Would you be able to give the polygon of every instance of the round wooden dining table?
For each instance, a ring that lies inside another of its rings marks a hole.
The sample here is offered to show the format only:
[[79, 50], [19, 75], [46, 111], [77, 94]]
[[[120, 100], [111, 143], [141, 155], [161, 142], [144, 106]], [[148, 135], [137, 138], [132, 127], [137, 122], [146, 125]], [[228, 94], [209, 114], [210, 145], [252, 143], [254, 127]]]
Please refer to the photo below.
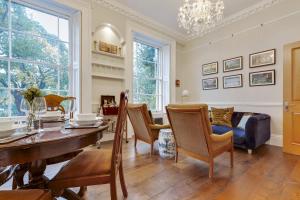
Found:
[[[15, 178], [14, 182], [18, 187], [31, 188], [46, 188], [47, 179], [44, 174], [47, 164], [47, 160], [77, 151], [92, 144], [94, 144], [102, 138], [102, 132], [109, 127], [105, 124], [104, 124], [97, 128], [69, 129], [69, 133], [62, 133], [59, 128], [61, 127], [45, 128], [43, 132], [32, 135], [9, 143], [0, 144], [0, 166], [2, 167], [12, 165], [17, 165], [20, 170], [16, 170], [14, 178]], [[25, 186], [23, 183], [23, 176], [27, 170], [29, 173], [29, 183]]]

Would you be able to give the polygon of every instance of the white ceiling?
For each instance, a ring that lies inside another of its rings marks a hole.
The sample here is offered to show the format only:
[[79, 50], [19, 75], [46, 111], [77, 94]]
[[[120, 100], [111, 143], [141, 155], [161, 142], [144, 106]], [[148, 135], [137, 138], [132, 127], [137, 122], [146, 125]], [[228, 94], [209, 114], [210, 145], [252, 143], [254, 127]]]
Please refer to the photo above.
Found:
[[[116, 1], [129, 8], [167, 27], [171, 29], [181, 33], [185, 33], [185, 31], [179, 28], [177, 24], [177, 16], [178, 10], [183, 1], [184, 0], [116, 0]], [[263, 0], [224, 0], [225, 7], [224, 14], [224, 18], [228, 17], [237, 13], [244, 9], [248, 8], [262, 1]]]

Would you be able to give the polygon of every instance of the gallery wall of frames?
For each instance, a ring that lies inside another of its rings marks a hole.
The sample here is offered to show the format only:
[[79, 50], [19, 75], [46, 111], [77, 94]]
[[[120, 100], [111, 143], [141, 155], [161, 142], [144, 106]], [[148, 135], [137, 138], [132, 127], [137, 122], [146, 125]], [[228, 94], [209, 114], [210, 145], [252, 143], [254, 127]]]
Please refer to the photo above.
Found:
[[[276, 77], [275, 70], [271, 66], [276, 64], [276, 49], [271, 49], [267, 50], [250, 54], [249, 55], [249, 68], [253, 68], [258, 69], [247, 74], [249, 77], [249, 83], [248, 83], [250, 87], [276, 85]], [[244, 68], [243, 63], [243, 59], [246, 59], [242, 56], [238, 56], [236, 57], [223, 60], [222, 64], [224, 76], [222, 78], [223, 89], [240, 88], [244, 86], [243, 78], [244, 74], [238, 72]], [[202, 78], [202, 90], [214, 90], [219, 89], [219, 80], [216, 76], [219, 72], [219, 61], [215, 61], [202, 65], [202, 76], [207, 78]], [[236, 71], [237, 73], [232, 75], [226, 75], [226, 72], [231, 72]]]

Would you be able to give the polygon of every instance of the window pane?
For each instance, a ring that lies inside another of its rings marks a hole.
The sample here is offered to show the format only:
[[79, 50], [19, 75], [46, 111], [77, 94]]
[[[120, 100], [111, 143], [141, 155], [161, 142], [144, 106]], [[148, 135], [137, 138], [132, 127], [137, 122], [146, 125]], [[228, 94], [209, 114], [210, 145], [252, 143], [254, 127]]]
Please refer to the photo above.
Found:
[[43, 95], [54, 94], [58, 95], [58, 92], [54, 90], [42, 90], [42, 93]]
[[59, 52], [58, 57], [59, 61], [59, 65], [63, 67], [68, 67], [69, 65], [69, 48], [68, 43], [60, 42], [58, 44]]
[[149, 109], [153, 111], [157, 111], [156, 104], [156, 96], [154, 95], [139, 95], [139, 102], [142, 103], [146, 103]]
[[68, 68], [61, 68], [60, 73], [60, 88], [58, 89], [63, 90], [68, 90], [69, 88], [69, 73]]
[[66, 42], [69, 42], [69, 21], [65, 19], [59, 18], [59, 39]]
[[138, 93], [143, 94], [156, 94], [156, 80], [140, 79], [139, 79], [138, 92]]
[[61, 91], [60, 90], [59, 95], [64, 96], [69, 96], [69, 92], [67, 91]]
[[8, 28], [8, 1], [6, 0], [0, 0], [0, 27], [7, 28]]
[[11, 115], [14, 116], [22, 116], [26, 115], [24, 113], [20, 111], [20, 107], [21, 101], [23, 97], [21, 94], [22, 90], [14, 89], [12, 90], [11, 91], [12, 100], [11, 111]]
[[8, 117], [9, 115], [8, 109], [9, 103], [9, 99], [8, 90], [4, 89], [0, 89], [0, 117]]
[[11, 65], [11, 87], [14, 88], [22, 88], [26, 89], [27, 88], [35, 85], [41, 89], [57, 89], [58, 83], [57, 73], [57, 68], [52, 66], [46, 65], [38, 65], [12, 62]]
[[158, 49], [151, 46], [136, 42], [134, 44], [134, 57], [144, 60], [155, 62], [159, 61], [158, 60]]
[[0, 57], [8, 57], [9, 51], [8, 33], [7, 31], [4, 31], [0, 29]]
[[0, 61], [0, 88], [4, 87], [7, 88], [8, 86], [8, 62], [6, 61]]
[[55, 16], [38, 11], [24, 6], [16, 3], [12, 3], [12, 28], [15, 30], [32, 32], [39, 35], [48, 35], [48, 36], [57, 38], [58, 36], [58, 18]]
[[160, 76], [158, 65], [156, 63], [144, 61], [139, 59], [135, 59], [134, 62], [134, 69], [135, 73], [134, 75], [143, 77], [152, 78], [159, 78]]
[[14, 58], [18, 58], [28, 60], [32, 60], [32, 61], [49, 63], [58, 64], [57, 57], [58, 59], [58, 45], [56, 41], [40, 37], [36, 37], [28, 34], [21, 34], [13, 32], [12, 37], [12, 55]]

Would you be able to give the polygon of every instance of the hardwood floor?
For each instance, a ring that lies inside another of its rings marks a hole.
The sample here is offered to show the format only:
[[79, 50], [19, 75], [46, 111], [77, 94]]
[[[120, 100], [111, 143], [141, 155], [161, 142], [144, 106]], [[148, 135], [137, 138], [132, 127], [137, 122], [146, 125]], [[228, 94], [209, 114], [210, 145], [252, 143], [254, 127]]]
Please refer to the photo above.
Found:
[[[137, 152], [134, 151], [133, 140], [126, 144], [124, 142], [123, 151], [123, 155], [125, 178], [129, 194], [128, 199], [133, 200], [177, 200], [181, 199], [190, 200], [273, 200], [300, 200], [300, 157], [282, 153], [281, 148], [273, 146], [266, 145], [260, 148], [252, 155], [248, 155], [246, 151], [236, 149], [235, 156], [234, 168], [230, 169], [229, 153], [224, 154], [216, 159], [215, 164], [215, 175], [212, 181], [208, 177], [208, 165], [203, 162], [179, 155], [179, 161], [177, 164], [172, 160], [165, 160], [159, 157], [158, 152], [154, 156], [150, 157], [150, 145], [138, 141]], [[85, 199], [91, 200], [96, 199], [110, 199], [109, 185], [87, 187], [89, 188]], [[50, 167], [47, 171], [47, 175], [52, 176], [59, 167], [58, 165]], [[120, 185], [118, 185], [118, 193], [119, 199], [123, 199]], [[111, 143], [102, 144], [102, 148], [111, 148]], [[3, 187], [9, 187], [9, 184]]]

